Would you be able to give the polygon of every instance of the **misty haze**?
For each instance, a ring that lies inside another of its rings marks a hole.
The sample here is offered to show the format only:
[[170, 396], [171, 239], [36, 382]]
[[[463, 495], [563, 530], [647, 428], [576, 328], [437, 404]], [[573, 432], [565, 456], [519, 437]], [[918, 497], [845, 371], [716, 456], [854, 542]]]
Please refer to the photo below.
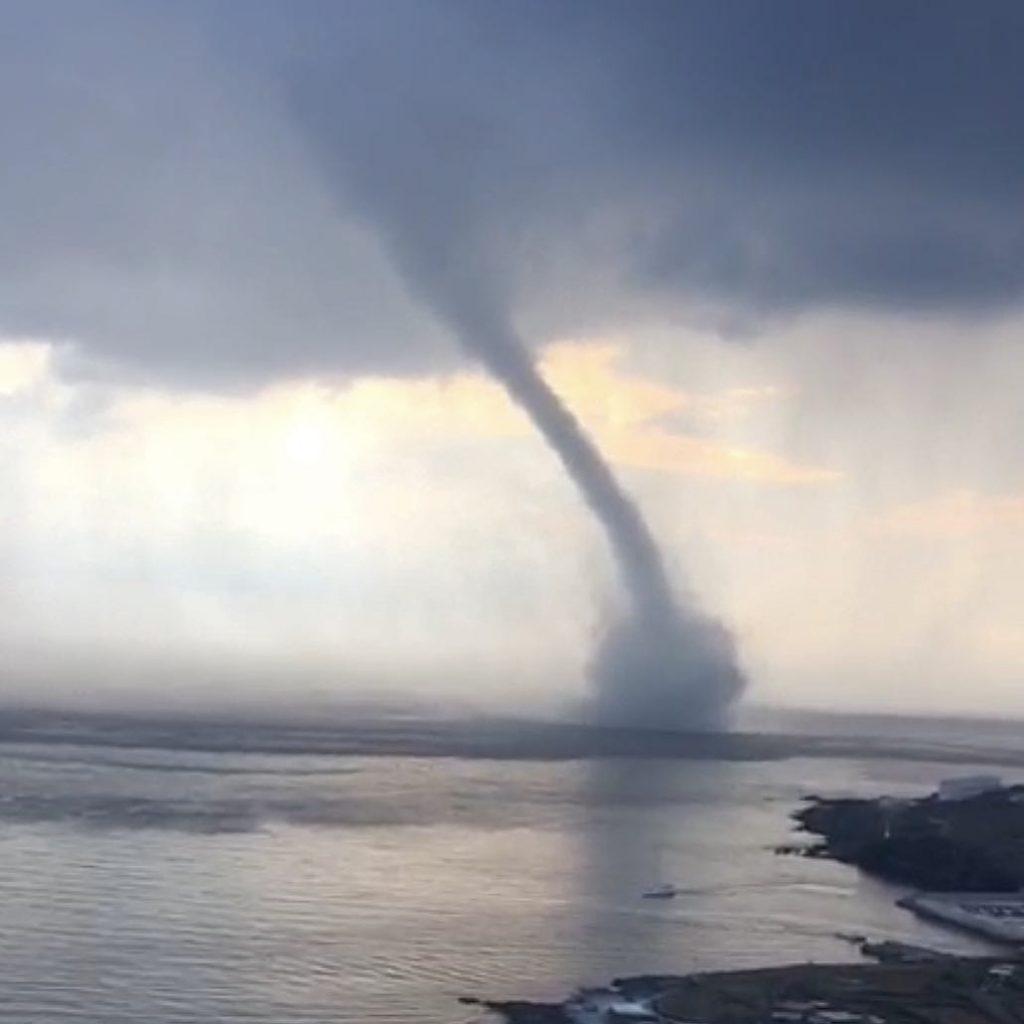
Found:
[[1024, 686], [1024, 402], [1024, 149], [1015, 141], [1024, 102], [1024, 8], [1007, 0], [857, 0], [303, 0], [0, 0], [0, 651], [1, 1018], [21, 1023], [393, 1021], [612, 1024], [621, 1018], [718, 1024], [1003, 1024], [1024, 1019], [1024, 979], [1004, 932], [1024, 916]]

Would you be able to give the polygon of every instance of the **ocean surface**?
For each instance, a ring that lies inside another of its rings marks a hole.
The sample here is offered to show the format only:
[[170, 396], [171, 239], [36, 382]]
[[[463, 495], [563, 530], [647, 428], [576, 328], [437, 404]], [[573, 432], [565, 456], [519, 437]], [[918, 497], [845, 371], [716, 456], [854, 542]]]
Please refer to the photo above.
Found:
[[[701, 749], [699, 757], [509, 756], [529, 727], [491, 724], [492, 743], [470, 757], [460, 729], [450, 747], [461, 756], [445, 756], [451, 727], [412, 720], [391, 727], [377, 748], [303, 754], [298, 732], [275, 744], [275, 726], [252, 730], [260, 750], [247, 752], [244, 726], [230, 726], [231, 742], [202, 741], [203, 728], [49, 720], [0, 724], [0, 1019], [21, 1024], [446, 1022], [480, 1019], [474, 1008], [458, 1005], [457, 996], [560, 998], [572, 987], [618, 975], [775, 964], [803, 959], [857, 959], [843, 931], [927, 943], [950, 951], [985, 948], [956, 933], [918, 921], [892, 905], [899, 892], [834, 863], [774, 855], [772, 847], [792, 837], [789, 815], [806, 793], [925, 793], [943, 776], [991, 769], [1024, 781], [1014, 726], [966, 722], [813, 719], [787, 725], [791, 736], [846, 738], [835, 747], [794, 738], [791, 754], [777, 744]], [[673, 902], [640, 898], [651, 884], [673, 882], [684, 891]], [[493, 735], [505, 735], [501, 759], [493, 757]]]

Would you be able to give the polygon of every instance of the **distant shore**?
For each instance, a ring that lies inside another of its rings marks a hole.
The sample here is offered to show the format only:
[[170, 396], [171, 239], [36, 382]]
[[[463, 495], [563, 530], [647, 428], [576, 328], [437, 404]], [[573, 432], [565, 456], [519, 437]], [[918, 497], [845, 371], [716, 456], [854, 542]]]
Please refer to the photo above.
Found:
[[0, 744], [44, 744], [99, 748], [295, 755], [449, 757], [507, 760], [578, 760], [612, 758], [691, 760], [760, 761], [806, 758], [883, 759], [954, 764], [983, 764], [1024, 768], [1024, 750], [1018, 746], [992, 747], [919, 739], [913, 742], [892, 737], [816, 735], [763, 732], [690, 733], [484, 716], [449, 718], [357, 715], [314, 722], [278, 720], [264, 716], [184, 715], [14, 709], [0, 711]]

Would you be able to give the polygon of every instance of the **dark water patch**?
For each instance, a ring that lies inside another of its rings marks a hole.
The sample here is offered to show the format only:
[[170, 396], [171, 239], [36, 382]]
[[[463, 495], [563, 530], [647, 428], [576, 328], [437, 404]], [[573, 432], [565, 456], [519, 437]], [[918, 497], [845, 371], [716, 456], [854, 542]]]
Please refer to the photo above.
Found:
[[33, 796], [0, 797], [0, 821], [15, 824], [61, 824], [96, 830], [163, 829], [202, 834], [244, 833], [253, 831], [260, 825], [260, 816], [254, 808], [238, 802], [202, 803], [95, 795], [86, 797], [66, 796]]
[[247, 759], [242, 763], [226, 763], [223, 758], [201, 762], [181, 761], [180, 753], [169, 748], [147, 751], [151, 756], [145, 759], [128, 759], [111, 755], [107, 747], [70, 748], [64, 744], [44, 751], [26, 749], [26, 744], [13, 744], [6, 749], [0, 746], [0, 758], [34, 764], [44, 770], [48, 767], [58, 770], [69, 768], [109, 768], [132, 772], [254, 777], [263, 776], [302, 779], [311, 779], [349, 776], [359, 772], [359, 767], [333, 764], [298, 767], [278, 763], [279, 759], [269, 763], [264, 758], [257, 764], [248, 759], [248, 751], [240, 756]]
[[[235, 799], [184, 799], [90, 794], [83, 796], [9, 796], [0, 798], [0, 822], [11, 824], [57, 824], [92, 830], [166, 830], [210, 835], [248, 833], [275, 826], [336, 829], [414, 827], [428, 828], [461, 820], [459, 815], [400, 801], [305, 799], [270, 801]], [[504, 822], [475, 814], [477, 827], [506, 828], [519, 827], [514, 819]]]

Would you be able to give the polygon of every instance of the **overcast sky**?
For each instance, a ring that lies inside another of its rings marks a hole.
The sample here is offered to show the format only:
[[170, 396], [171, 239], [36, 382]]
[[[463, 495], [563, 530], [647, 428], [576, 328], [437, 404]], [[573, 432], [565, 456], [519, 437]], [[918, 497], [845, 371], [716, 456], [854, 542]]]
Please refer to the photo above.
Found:
[[735, 630], [756, 701], [825, 707], [1024, 714], [1024, 141], [1024, 8], [1018, 2], [755, 0], [366, 0], [226, 3], [213, 0], [0, 0], [0, 639], [6, 652], [0, 692], [37, 699], [111, 694], [164, 701], [169, 693], [300, 694], [400, 689], [527, 707], [580, 692], [582, 663], [617, 594], [604, 541], [526, 420], [454, 343], [427, 280], [443, 273], [498, 302], [533, 345], [547, 377], [590, 430], [650, 519], [678, 579]]

